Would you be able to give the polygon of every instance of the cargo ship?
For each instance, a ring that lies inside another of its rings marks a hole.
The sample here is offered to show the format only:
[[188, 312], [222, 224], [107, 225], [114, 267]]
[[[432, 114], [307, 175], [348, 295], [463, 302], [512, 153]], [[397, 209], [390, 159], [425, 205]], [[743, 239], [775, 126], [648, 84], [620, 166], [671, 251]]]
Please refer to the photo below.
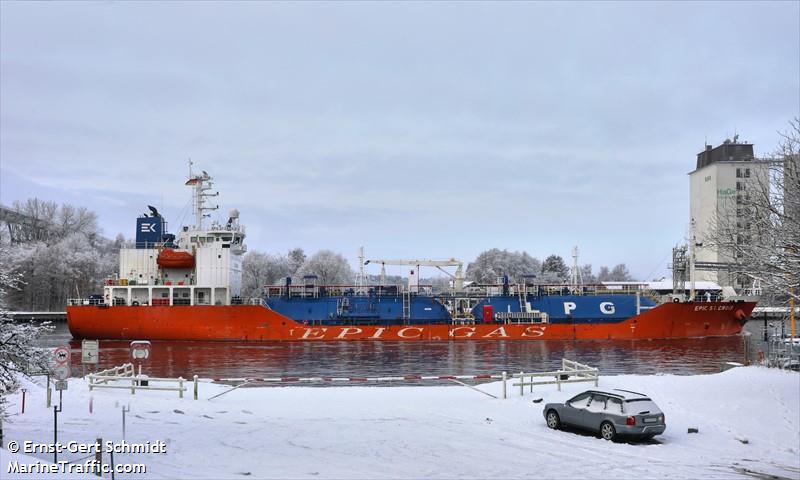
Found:
[[187, 184], [192, 190], [194, 225], [181, 227], [177, 236], [168, 232], [166, 221], [156, 208], [136, 219], [136, 239], [134, 247], [120, 249], [119, 274], [105, 281], [103, 293], [69, 301], [66, 309], [69, 328], [74, 338], [113, 339], [250, 341], [386, 341], [555, 340], [654, 339], [738, 335], [756, 304], [753, 298], [731, 296], [723, 300], [709, 296], [661, 295], [646, 288], [646, 284], [630, 284], [614, 289], [606, 285], [540, 285], [529, 276], [514, 284], [506, 277], [491, 285], [466, 284], [459, 268], [452, 284], [442, 292], [418, 283], [420, 265], [454, 265], [452, 261], [408, 261], [411, 277], [400, 285], [366, 284], [362, 273], [356, 285], [320, 285], [314, 275], [265, 286], [259, 298], [242, 298], [242, 260], [246, 251], [244, 226], [240, 224], [239, 211], [232, 210], [225, 223], [204, 221], [217, 206], [209, 206], [213, 181], [208, 173], [193, 174], [190, 166]]

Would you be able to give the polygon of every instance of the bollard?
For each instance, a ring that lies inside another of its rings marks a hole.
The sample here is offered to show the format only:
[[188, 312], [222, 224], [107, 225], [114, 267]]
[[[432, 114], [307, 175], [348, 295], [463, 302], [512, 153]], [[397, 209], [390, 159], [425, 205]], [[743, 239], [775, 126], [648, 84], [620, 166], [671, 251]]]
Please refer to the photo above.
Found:
[[122, 431], [123, 441], [125, 440], [126, 432], [126, 413], [130, 411], [130, 407], [128, 405], [127, 409], [124, 405], [122, 408]]
[[507, 372], [503, 370], [502, 375], [502, 380], [503, 384], [502, 389], [502, 393], [503, 399], [507, 399]]
[[101, 449], [102, 442], [102, 438], [97, 438], [96, 443], [95, 462], [96, 470], [95, 474], [100, 477], [102, 474], [102, 447]]
[[198, 400], [198, 375], [194, 375], [193, 377], [194, 387], [193, 385], [194, 391], [194, 400]]
[[523, 396], [524, 396], [524, 371], [523, 373], [521, 370], [519, 379], [520, 381], [520, 395]]
[[178, 379], [179, 387], [179, 398], [183, 399], [183, 393], [184, 389], [183, 384], [184, 381], [183, 377], [179, 377]]

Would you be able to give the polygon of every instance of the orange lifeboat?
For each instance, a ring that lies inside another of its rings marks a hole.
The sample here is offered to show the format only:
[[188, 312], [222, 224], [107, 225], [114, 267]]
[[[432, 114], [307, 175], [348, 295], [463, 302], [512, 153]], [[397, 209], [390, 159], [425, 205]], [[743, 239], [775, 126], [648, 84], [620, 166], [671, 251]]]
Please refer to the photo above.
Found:
[[157, 260], [157, 264], [162, 268], [172, 269], [177, 268], [193, 268], [195, 264], [194, 256], [191, 253], [183, 251], [179, 251], [169, 248], [164, 248], [159, 254]]

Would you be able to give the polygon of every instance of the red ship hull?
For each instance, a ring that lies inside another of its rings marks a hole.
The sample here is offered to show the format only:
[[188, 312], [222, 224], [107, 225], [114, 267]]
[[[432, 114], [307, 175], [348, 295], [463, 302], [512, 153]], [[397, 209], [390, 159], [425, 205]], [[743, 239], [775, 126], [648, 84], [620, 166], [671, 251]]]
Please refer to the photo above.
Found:
[[741, 331], [745, 321], [755, 307], [755, 302], [692, 302], [686, 303], [665, 303], [626, 320], [614, 323], [574, 323], [496, 324], [453, 325], [449, 324], [376, 326], [356, 325], [316, 326], [294, 321], [262, 306], [255, 305], [229, 306], [67, 306], [67, 318], [70, 331], [75, 338], [116, 339], [248, 341], [350, 341], [354, 340], [403, 341], [528, 340], [659, 339], [738, 335]]

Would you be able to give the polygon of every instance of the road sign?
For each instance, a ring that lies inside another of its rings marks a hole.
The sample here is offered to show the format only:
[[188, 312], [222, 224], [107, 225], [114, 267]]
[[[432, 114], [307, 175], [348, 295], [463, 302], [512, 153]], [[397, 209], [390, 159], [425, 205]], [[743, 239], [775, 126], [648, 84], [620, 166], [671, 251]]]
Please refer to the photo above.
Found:
[[53, 374], [56, 379], [61, 380], [65, 380], [69, 378], [71, 373], [71, 368], [67, 363], [62, 365], [57, 365], [53, 370]]
[[67, 380], [57, 380], [55, 383], [55, 390], [58, 391], [67, 390], [68, 383]]
[[81, 357], [83, 363], [92, 364], [97, 364], [99, 359], [99, 340], [83, 340], [82, 342], [81, 349], [82, 353]]
[[61, 345], [63, 346], [56, 347], [53, 351], [53, 358], [54, 362], [58, 365], [69, 365], [71, 358], [71, 353], [69, 345]]
[[130, 343], [131, 352], [131, 356], [133, 360], [139, 361], [143, 361], [148, 359], [150, 354], [151, 345], [149, 341], [134, 341]]

